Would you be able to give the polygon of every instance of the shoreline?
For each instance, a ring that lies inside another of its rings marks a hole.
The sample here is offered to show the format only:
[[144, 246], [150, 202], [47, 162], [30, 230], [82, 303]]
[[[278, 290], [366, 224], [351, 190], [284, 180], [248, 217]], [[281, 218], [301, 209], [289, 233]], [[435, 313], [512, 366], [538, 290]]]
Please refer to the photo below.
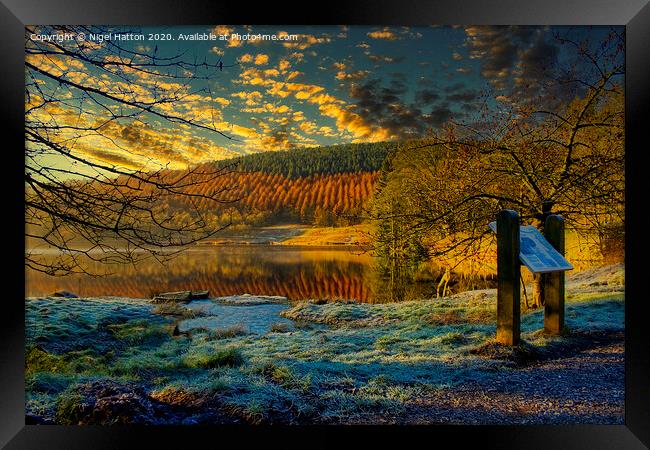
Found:
[[[28, 422], [35, 423], [103, 424], [112, 423], [185, 424], [358, 424], [369, 423], [414, 424], [458, 423], [473, 424], [533, 424], [624, 423], [624, 267], [618, 264], [583, 272], [567, 282], [567, 332], [559, 336], [546, 336], [540, 331], [544, 312], [540, 309], [522, 313], [522, 344], [511, 349], [494, 344], [495, 297], [491, 290], [469, 291], [445, 298], [382, 304], [301, 302], [281, 305], [212, 306], [206, 301], [208, 317], [196, 310], [192, 313], [210, 320], [178, 333], [173, 328], [190, 314], [182, 308], [156, 313], [148, 302], [129, 299], [66, 299], [38, 298], [26, 302], [27, 359], [26, 372]], [[225, 325], [212, 326], [210, 317], [222, 317], [238, 309], [258, 321], [264, 315], [267, 324], [253, 332], [235, 317]]]

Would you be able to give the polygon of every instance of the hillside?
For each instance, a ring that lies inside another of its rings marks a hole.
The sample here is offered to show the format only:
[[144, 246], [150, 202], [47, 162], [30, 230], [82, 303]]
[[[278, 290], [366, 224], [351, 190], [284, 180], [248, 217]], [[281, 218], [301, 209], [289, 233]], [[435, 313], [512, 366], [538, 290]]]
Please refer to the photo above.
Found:
[[[259, 153], [209, 164], [200, 168], [209, 171], [223, 168], [223, 174], [209, 181], [191, 187], [188, 191], [193, 194], [208, 194], [221, 191], [226, 202], [216, 210], [208, 208], [210, 203], [204, 199], [196, 203], [210, 221], [223, 224], [227, 223], [253, 225], [264, 225], [283, 222], [312, 224], [326, 226], [341, 226], [355, 223], [365, 204], [373, 193], [380, 171], [390, 150], [396, 146], [393, 142], [372, 144], [351, 144], [325, 147], [293, 149], [288, 151]], [[169, 199], [167, 206], [173, 209], [184, 208], [192, 197]]]

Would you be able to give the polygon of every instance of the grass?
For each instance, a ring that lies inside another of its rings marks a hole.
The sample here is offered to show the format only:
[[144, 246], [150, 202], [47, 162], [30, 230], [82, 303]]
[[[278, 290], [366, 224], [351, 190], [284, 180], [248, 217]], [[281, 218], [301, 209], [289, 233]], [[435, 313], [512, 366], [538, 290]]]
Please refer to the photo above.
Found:
[[161, 303], [155, 306], [152, 312], [156, 314], [173, 316], [183, 318], [192, 318], [195, 316], [194, 312], [190, 309], [178, 303], [172, 302], [168, 302], [166, 303]]
[[106, 327], [113, 335], [118, 340], [125, 341], [130, 345], [154, 345], [163, 341], [171, 332], [171, 328], [166, 325], [153, 326], [145, 319], [138, 319], [119, 324], [111, 324]]
[[191, 368], [213, 368], [226, 366], [229, 367], [237, 367], [243, 364], [244, 359], [239, 349], [230, 347], [222, 350], [217, 350], [212, 353], [194, 352], [190, 351], [182, 360], [185, 366]]
[[200, 392], [189, 390], [184, 387], [176, 385], [167, 385], [161, 389], [153, 391], [150, 395], [151, 398], [162, 403], [175, 406], [196, 406], [202, 404], [205, 398], [204, 392]]
[[352, 245], [369, 246], [370, 243], [368, 235], [371, 226], [367, 224], [358, 224], [360, 225], [337, 227], [314, 227], [306, 229], [300, 234], [288, 238], [281, 242], [282, 245], [291, 246], [320, 246], [343, 245]]
[[235, 337], [247, 335], [248, 333], [246, 327], [242, 324], [237, 324], [227, 327], [219, 328], [208, 331], [209, 336], [213, 339], [227, 339]]
[[76, 419], [79, 415], [81, 408], [81, 404], [83, 401], [83, 397], [79, 394], [69, 393], [61, 396], [57, 403], [55, 417], [56, 423], [63, 425], [76, 425], [77, 423]]

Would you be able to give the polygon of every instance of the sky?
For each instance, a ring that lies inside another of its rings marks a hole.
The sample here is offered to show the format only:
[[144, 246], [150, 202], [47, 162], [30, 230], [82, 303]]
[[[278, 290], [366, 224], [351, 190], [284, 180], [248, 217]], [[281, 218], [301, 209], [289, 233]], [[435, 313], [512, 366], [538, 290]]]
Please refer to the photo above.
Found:
[[[44, 123], [75, 124], [79, 129], [60, 130], [57, 138], [75, 153], [99, 161], [135, 169], [148, 165], [180, 168], [199, 163], [262, 151], [282, 150], [297, 147], [418, 138], [439, 130], [449, 122], [478, 123], [484, 110], [506, 111], [513, 106], [544, 97], [547, 92], [542, 74], [546, 68], [573, 63], [572, 47], [555, 40], [558, 35], [595, 46], [613, 31], [623, 33], [621, 27], [549, 27], [441, 26], [419, 27], [322, 26], [218, 26], [107, 29], [113, 33], [159, 34], [172, 39], [118, 41], [118, 48], [93, 39], [64, 41], [59, 48], [82, 49], [88, 60], [114, 62], [104, 66], [64, 55], [41, 54], [35, 50], [53, 47], [26, 34], [27, 86], [32, 95], [27, 98], [28, 119]], [[167, 98], [175, 99], [155, 106], [156, 110], [184, 120], [167, 120], [149, 112], [106, 123], [100, 121], [109, 109], [128, 115], [130, 108], [92, 94], [83, 94], [33, 69], [37, 67], [78, 85], [98, 87], [118, 98], [144, 103]], [[250, 41], [231, 39], [232, 34], [298, 35], [296, 40]], [[159, 66], [142, 71], [127, 70], [118, 64], [125, 61], [152, 62], [152, 55]], [[180, 35], [190, 36], [196, 33], [228, 36], [228, 40], [179, 40]], [[55, 31], [49, 27], [32, 27], [38, 36], [52, 35]], [[46, 164], [63, 164], [61, 156], [46, 156]], [[164, 65], [167, 61], [193, 63], [185, 66]], [[101, 123], [100, 131], [88, 132], [88, 128]], [[186, 122], [198, 123], [204, 127], [193, 127]]]

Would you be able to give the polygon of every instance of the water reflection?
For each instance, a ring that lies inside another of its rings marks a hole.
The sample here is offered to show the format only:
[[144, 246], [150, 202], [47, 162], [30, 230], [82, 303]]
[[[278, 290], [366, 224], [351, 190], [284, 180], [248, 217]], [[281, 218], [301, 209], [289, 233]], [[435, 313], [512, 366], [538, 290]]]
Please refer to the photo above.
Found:
[[[108, 267], [90, 263], [89, 268], [92, 273], [112, 272], [102, 276], [92, 276], [77, 274], [64, 277], [51, 277], [37, 272], [27, 271], [26, 296], [40, 296], [64, 289], [85, 297], [113, 295], [140, 298], [150, 298], [156, 293], [168, 291], [209, 289], [212, 296], [223, 296], [247, 293], [255, 295], [282, 295], [293, 301], [308, 299], [339, 299], [373, 303], [407, 299], [435, 297], [435, 273], [431, 280], [415, 283], [383, 279], [375, 272], [375, 258], [367, 254], [360, 254], [344, 249], [303, 249], [248, 245], [244, 246], [202, 247], [192, 248], [163, 265], [153, 260], [143, 262], [134, 267], [125, 265]], [[451, 284], [455, 291], [470, 289], [494, 287], [493, 281], [477, 278], [455, 278]]]

